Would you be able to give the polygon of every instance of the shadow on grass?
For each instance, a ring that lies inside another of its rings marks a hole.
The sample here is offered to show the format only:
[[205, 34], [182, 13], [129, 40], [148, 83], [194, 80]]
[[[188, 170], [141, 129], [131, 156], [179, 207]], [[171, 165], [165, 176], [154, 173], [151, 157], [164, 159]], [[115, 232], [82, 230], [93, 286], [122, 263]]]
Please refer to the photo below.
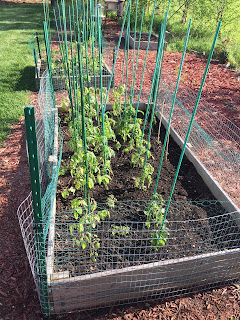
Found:
[[15, 84], [14, 89], [16, 91], [21, 91], [26, 90], [33, 91], [37, 91], [35, 79], [35, 67], [31, 66], [27, 66], [22, 70], [20, 72], [20, 76], [18, 80]]

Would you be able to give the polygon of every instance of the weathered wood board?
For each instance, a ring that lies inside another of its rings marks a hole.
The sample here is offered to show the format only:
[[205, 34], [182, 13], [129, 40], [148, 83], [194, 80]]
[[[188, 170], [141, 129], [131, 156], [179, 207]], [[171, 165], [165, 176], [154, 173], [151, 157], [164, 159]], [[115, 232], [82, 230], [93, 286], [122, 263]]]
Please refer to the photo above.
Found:
[[163, 294], [168, 291], [181, 291], [182, 289], [207, 286], [216, 283], [229, 281], [240, 277], [240, 248], [227, 251], [223, 251], [214, 253], [198, 255], [194, 257], [175, 259], [126, 268], [107, 271], [88, 275], [69, 278], [51, 282], [50, 286], [51, 290], [51, 299], [53, 303], [55, 313], [61, 313], [75, 310], [79, 310], [108, 305], [121, 302], [126, 302], [145, 297], [149, 297]]

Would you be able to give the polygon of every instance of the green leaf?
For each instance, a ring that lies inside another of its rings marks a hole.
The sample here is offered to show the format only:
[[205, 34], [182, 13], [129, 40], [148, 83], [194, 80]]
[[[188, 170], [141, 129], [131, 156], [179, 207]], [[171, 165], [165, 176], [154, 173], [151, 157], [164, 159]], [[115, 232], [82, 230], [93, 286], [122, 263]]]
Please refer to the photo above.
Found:
[[73, 233], [74, 227], [73, 225], [70, 225], [69, 228], [71, 235]]
[[61, 194], [64, 199], [66, 199], [69, 195], [69, 193], [67, 189], [64, 190], [64, 192], [63, 190]]
[[94, 185], [93, 179], [89, 177], [88, 184], [89, 188], [91, 189], [95, 186]]
[[67, 190], [72, 193], [73, 193], [74, 196], [76, 189], [73, 187], [71, 187]]
[[86, 242], [82, 241], [81, 240], [81, 244], [83, 251], [86, 247]]
[[74, 215], [74, 217], [77, 221], [79, 216], [78, 214], [75, 210]]
[[80, 206], [80, 200], [78, 199], [74, 199], [73, 201], [72, 199], [71, 205], [72, 209], [76, 208]]
[[84, 225], [80, 223], [78, 225], [78, 230], [79, 232], [83, 232], [84, 230]]
[[98, 241], [95, 245], [95, 248], [98, 249], [100, 248], [100, 243]]

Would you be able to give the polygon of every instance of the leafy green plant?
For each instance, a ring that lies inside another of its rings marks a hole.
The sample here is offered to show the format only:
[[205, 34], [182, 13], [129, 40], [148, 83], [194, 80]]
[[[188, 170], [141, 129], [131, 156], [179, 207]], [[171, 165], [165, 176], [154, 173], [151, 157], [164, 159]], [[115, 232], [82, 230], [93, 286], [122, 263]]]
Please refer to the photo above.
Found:
[[[110, 218], [110, 214], [109, 210], [97, 210], [97, 205], [96, 201], [92, 198], [90, 200], [89, 206], [85, 199], [79, 198], [75, 198], [71, 203], [71, 205], [76, 223], [71, 224], [69, 227], [70, 232], [73, 237], [73, 245], [81, 246], [83, 250], [88, 249], [90, 253], [90, 257], [93, 262], [95, 262], [98, 255], [98, 250], [100, 247], [100, 240], [98, 236], [94, 234], [94, 230], [101, 222], [107, 218]], [[112, 195], [110, 195], [107, 200], [107, 204], [109, 208], [113, 208], [117, 199]]]
[[129, 226], [125, 226], [121, 225], [120, 226], [116, 225], [111, 225], [110, 230], [109, 230], [112, 234], [114, 236], [116, 235], [121, 236], [125, 236], [130, 233], [130, 228]]
[[165, 210], [163, 207], [163, 200], [161, 196], [161, 195], [156, 194], [153, 196], [153, 200], [150, 201], [147, 207], [147, 210], [144, 212], [146, 216], [146, 221], [145, 225], [147, 229], [151, 229], [151, 239], [151, 243], [155, 250], [157, 250], [161, 247], [165, 245], [168, 238], [169, 232], [168, 228], [166, 226], [167, 220], [163, 221], [164, 217]]
[[[154, 169], [150, 163], [146, 163], [145, 167], [143, 169], [142, 176], [135, 179], [135, 186], [138, 188], [142, 188], [144, 191], [147, 188], [149, 188], [152, 183], [152, 175], [154, 171]], [[147, 186], [145, 184], [147, 181]]]
[[94, 199], [90, 199], [90, 208], [85, 200], [76, 198], [72, 201], [71, 205], [74, 210], [74, 216], [76, 223], [71, 224], [69, 227], [70, 232], [73, 237], [73, 245], [81, 246], [83, 250], [89, 249], [90, 253], [90, 257], [93, 262], [95, 262], [98, 255], [97, 251], [100, 247], [100, 240], [98, 236], [93, 233], [93, 229], [95, 229], [100, 222], [104, 220], [108, 217], [110, 217], [110, 214], [108, 210], [97, 211], [97, 204]]

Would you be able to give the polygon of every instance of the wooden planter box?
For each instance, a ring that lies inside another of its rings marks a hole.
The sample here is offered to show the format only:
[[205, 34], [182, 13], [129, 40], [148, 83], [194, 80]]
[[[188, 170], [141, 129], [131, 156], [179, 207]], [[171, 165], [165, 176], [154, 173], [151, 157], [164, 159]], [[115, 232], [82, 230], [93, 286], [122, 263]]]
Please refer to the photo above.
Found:
[[[233, 249], [194, 255], [180, 258], [163, 260], [156, 262], [93, 273], [79, 276], [72, 276], [68, 270], [61, 272], [54, 273], [54, 258], [55, 236], [55, 223], [56, 207], [54, 206], [51, 219], [48, 238], [47, 271], [47, 275], [52, 314], [68, 312], [76, 310], [84, 310], [101, 306], [108, 306], [112, 304], [128, 303], [138, 299], [160, 297], [165, 297], [169, 294], [189, 290], [194, 290], [205, 289], [230, 280], [232, 281], [240, 278], [240, 248]], [[240, 211], [231, 204], [227, 209], [233, 212], [232, 216], [240, 228]], [[209, 183], [210, 189], [218, 188], [218, 195], [221, 199], [221, 188], [211, 176], [207, 178]], [[171, 130], [171, 135], [178, 144], [181, 144], [175, 132]], [[145, 104], [141, 102], [140, 109], [145, 109]], [[196, 167], [201, 176], [201, 170], [207, 169]], [[189, 147], [185, 155], [189, 156]], [[163, 124], [167, 125], [165, 118]], [[112, 108], [108, 104], [107, 109]]]
[[[157, 50], [158, 46], [158, 38], [156, 35], [152, 34], [151, 37], [152, 37], [156, 40], [152, 41], [150, 39], [149, 46], [149, 50]], [[148, 41], [145, 41], [141, 40], [140, 43], [140, 49], [142, 50], [146, 50], [147, 48]], [[134, 38], [130, 34], [134, 32], [130, 32], [129, 39], [129, 46], [130, 48], [134, 48]], [[139, 42], [137, 39], [135, 42], [135, 49], [139, 48], [138, 47]], [[165, 40], [164, 49], [165, 51], [167, 47], [167, 43]], [[125, 40], [125, 41], [127, 40], [126, 33], [126, 29], [124, 34]], [[142, 33], [142, 35], [147, 36], [150, 34], [148, 33]], [[139, 32], [136, 32], [136, 35], [139, 35]]]
[[[66, 78], [63, 72], [62, 71], [56, 70], [54, 74], [53, 75], [53, 83], [54, 91], [62, 90], [66, 90]], [[41, 79], [43, 76], [43, 74], [47, 67], [46, 63], [44, 63], [42, 59], [39, 59], [38, 62], [37, 67], [37, 71], [35, 75], [36, 86], [39, 91], [40, 87], [40, 83]], [[102, 86], [104, 87], [108, 87], [111, 77], [111, 71], [107, 64], [103, 62], [104, 66], [102, 72], [103, 72], [102, 77]], [[96, 73], [95, 79], [96, 77], [96, 87], [100, 89], [100, 75]], [[95, 80], [93, 75], [91, 75], [90, 78], [90, 82], [89, 86], [94, 88], [95, 84]], [[111, 85], [111, 87], [114, 87], [114, 76]], [[84, 84], [87, 85], [87, 83]], [[72, 80], [72, 75], [71, 78]]]

